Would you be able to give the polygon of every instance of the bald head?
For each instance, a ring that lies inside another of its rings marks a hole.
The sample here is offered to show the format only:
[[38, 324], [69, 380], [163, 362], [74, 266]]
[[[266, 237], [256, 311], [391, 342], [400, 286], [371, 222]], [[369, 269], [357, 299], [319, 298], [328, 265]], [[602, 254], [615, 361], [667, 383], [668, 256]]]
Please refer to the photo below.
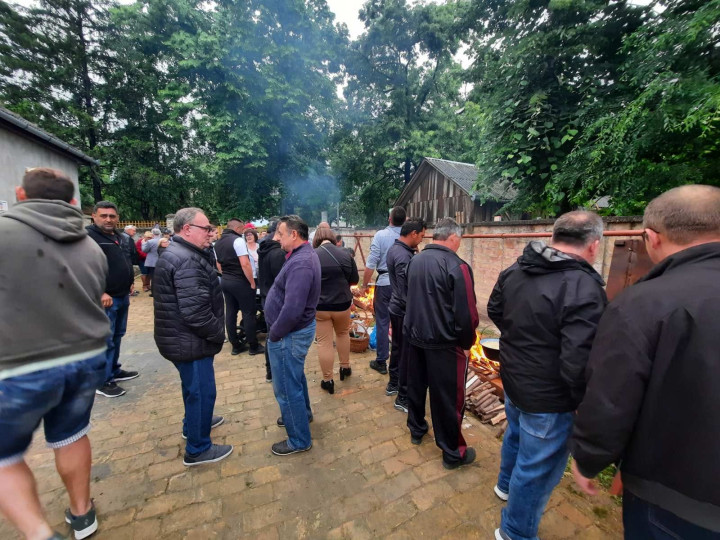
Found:
[[328, 222], [323, 221], [318, 225], [317, 229], [330, 229], [330, 226]]
[[662, 234], [672, 243], [681, 246], [707, 241], [720, 241], [720, 188], [706, 185], [687, 185], [669, 190], [651, 201], [644, 212], [643, 228], [652, 230]]

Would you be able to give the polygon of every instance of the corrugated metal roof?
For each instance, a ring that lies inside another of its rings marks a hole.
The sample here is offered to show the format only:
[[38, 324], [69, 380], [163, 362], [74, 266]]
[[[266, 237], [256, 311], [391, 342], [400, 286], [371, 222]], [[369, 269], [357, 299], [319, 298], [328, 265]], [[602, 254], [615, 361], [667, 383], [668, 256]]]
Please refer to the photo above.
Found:
[[[478, 175], [477, 167], [473, 164], [465, 163], [426, 157], [424, 159], [442, 174], [451, 179], [461, 187], [467, 194], [471, 196], [477, 192], [473, 187]], [[515, 198], [516, 190], [509, 183], [499, 182], [492, 186], [489, 194], [491, 199], [498, 201], [509, 201]]]
[[100, 163], [96, 160], [51, 134], [45, 131], [18, 115], [7, 109], [0, 107], [0, 125], [4, 124], [11, 126], [31, 139], [41, 142], [53, 148], [61, 153], [69, 156], [77, 161], [83, 162], [88, 165], [99, 165]]

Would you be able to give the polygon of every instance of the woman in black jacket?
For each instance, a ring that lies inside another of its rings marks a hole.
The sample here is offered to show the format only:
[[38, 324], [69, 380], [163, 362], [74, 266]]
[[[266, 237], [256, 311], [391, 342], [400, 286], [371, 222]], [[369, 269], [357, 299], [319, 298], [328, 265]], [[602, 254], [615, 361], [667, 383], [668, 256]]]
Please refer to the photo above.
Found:
[[355, 261], [346, 250], [335, 245], [335, 234], [330, 228], [319, 228], [314, 235], [313, 244], [321, 264], [322, 279], [321, 284], [321, 292], [316, 314], [316, 334], [318, 346], [318, 358], [323, 375], [322, 388], [332, 394], [334, 393], [333, 367], [334, 362], [333, 339], [333, 329], [335, 334], [335, 341], [340, 364], [340, 381], [351, 375], [350, 360], [350, 308], [352, 304], [352, 294], [349, 286], [359, 283], [359, 275]]

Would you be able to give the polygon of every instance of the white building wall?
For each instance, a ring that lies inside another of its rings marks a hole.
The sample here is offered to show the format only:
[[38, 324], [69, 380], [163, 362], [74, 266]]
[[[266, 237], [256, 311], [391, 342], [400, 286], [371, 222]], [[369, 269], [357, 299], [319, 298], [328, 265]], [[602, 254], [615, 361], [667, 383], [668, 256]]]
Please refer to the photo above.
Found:
[[78, 166], [75, 161], [53, 150], [49, 147], [32, 141], [0, 127], [0, 211], [4, 200], [10, 208], [16, 201], [15, 187], [21, 184], [22, 178], [27, 168], [38, 167], [50, 167], [60, 170], [69, 176], [75, 185], [76, 199], [80, 201], [78, 178]]

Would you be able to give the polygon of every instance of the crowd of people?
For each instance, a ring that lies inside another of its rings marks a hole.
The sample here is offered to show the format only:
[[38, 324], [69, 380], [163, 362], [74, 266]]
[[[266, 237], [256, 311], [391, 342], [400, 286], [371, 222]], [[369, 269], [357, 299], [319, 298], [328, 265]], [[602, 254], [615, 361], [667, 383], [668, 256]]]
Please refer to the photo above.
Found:
[[[316, 339], [322, 391], [335, 394], [335, 355], [341, 385], [350, 379], [351, 287], [361, 281], [353, 254], [326, 222], [311, 235], [307, 224], [297, 215], [270, 218], [265, 236], [241, 219], [231, 218], [219, 239], [204, 210], [186, 207], [175, 213], [172, 236], [157, 227], [139, 239], [133, 226], [118, 231], [119, 211], [112, 202], [97, 202], [87, 228], [74, 199], [74, 183], [59, 170], [28, 169], [17, 191], [18, 204], [0, 217], [3, 274], [0, 337], [0, 511], [29, 539], [63, 538], [48, 526], [24, 455], [41, 421], [71, 502], [65, 516], [78, 540], [94, 533], [99, 525], [90, 493], [91, 447], [87, 436], [94, 396], [119, 397], [127, 392], [116, 383], [138, 378], [139, 372], [122, 369], [119, 358], [135, 281], [134, 264], [141, 268], [143, 290], [153, 295], [155, 341], [159, 351], [178, 371], [184, 408], [181, 436], [185, 439], [184, 465], [212, 464], [232, 455], [233, 446], [212, 443], [211, 430], [225, 421], [215, 411], [214, 359], [228, 340], [233, 354], [265, 355], [266, 380], [272, 384], [286, 438], [270, 446], [273, 454], [283, 456], [311, 450], [313, 416], [304, 369], [308, 350]], [[562, 477], [571, 454], [575, 482], [589, 495], [597, 492], [593, 479], [610, 464], [619, 464], [624, 486], [623, 513], [626, 538], [720, 538], [720, 434], [720, 414], [717, 401], [720, 299], [720, 188], [684, 185], [649, 202], [643, 219], [643, 238], [654, 269], [608, 304], [596, 262], [603, 234], [603, 220], [591, 211], [573, 211], [555, 221], [551, 242], [531, 241], [516, 262], [499, 274], [486, 310], [500, 332], [500, 361], [508, 424], [494, 493], [505, 502], [495, 539], [534, 539], [549, 496]], [[458, 255], [463, 234], [461, 226], [449, 217], [434, 223], [431, 242], [419, 251], [429, 225], [397, 206], [390, 211], [388, 226], [373, 237], [360, 291], [365, 291], [375, 272], [376, 355], [368, 367], [389, 379], [384, 391], [406, 417], [411, 444], [420, 445], [430, 428], [425, 416], [428, 392], [434, 436], [446, 470], [471, 464], [477, 455], [461, 434], [468, 360], [479, 322], [473, 268]], [[258, 312], [262, 312], [268, 330], [264, 347], [258, 340]], [[36, 280], [20, 279], [31, 266]]]

